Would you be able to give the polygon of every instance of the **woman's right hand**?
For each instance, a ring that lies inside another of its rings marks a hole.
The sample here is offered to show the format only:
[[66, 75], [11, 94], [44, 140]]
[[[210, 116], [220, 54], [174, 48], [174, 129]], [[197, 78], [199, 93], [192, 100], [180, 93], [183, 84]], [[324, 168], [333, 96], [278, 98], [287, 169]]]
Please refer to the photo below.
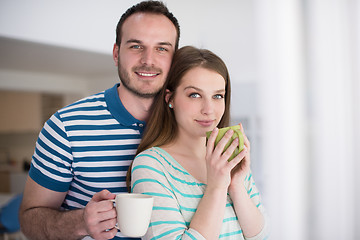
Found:
[[229, 158], [238, 145], [239, 143], [238, 137], [234, 140], [225, 152], [223, 152], [225, 146], [230, 139], [233, 133], [232, 129], [228, 130], [224, 136], [215, 147], [215, 140], [218, 134], [219, 130], [220, 129], [216, 128], [212, 132], [207, 142], [206, 151], [207, 180], [207, 188], [220, 189], [226, 189], [229, 187], [231, 180], [231, 170], [242, 160], [236, 157], [228, 163]]

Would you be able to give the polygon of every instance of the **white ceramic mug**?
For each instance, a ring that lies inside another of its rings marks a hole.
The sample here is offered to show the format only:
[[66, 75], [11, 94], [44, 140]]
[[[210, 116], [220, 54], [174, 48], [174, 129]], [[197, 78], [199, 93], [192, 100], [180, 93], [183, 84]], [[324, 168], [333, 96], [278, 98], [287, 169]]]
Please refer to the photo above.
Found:
[[130, 237], [141, 237], [145, 235], [149, 225], [152, 211], [153, 203], [153, 197], [144, 194], [128, 193], [121, 193], [116, 196], [115, 200], [112, 200], [115, 204], [117, 215], [117, 220], [118, 228], [123, 235]]

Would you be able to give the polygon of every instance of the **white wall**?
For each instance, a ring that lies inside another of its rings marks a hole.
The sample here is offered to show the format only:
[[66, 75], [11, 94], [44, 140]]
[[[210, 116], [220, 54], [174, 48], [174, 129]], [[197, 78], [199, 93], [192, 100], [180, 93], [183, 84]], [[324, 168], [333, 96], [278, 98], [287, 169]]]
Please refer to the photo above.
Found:
[[[139, 1], [129, 0], [109, 0], [105, 1], [87, 0], [81, 0], [73, 1], [69, 0], [59, 1], [33, 0], [1, 0], [0, 5], [0, 36], [64, 47], [97, 52], [111, 55], [114, 42], [116, 25], [122, 13], [129, 7]], [[254, 17], [253, 4], [252, 0], [201, 1], [183, 0], [185, 1], [168, 0], [164, 1], [179, 21], [181, 29], [180, 46], [193, 45], [210, 49], [223, 58], [228, 67], [233, 83], [254, 82], [256, 76], [254, 36]], [[16, 80], [0, 77], [0, 88], [15, 88], [22, 87], [30, 90], [39, 86], [40, 90], [53, 91], [69, 90], [83, 95], [107, 88], [113, 84], [114, 79], [107, 76], [97, 76], [92, 79], [66, 76], [49, 76], [49, 79], [45, 79], [42, 73], [33, 72], [29, 73], [10, 73], [8, 69], [3, 72], [0, 65], [0, 76], [12, 74]], [[241, 108], [235, 108], [233, 116], [241, 115]], [[23, 79], [18, 75], [29, 75], [31, 81]], [[68, 81], [74, 82], [73, 87]], [[238, 101], [236, 96], [234, 102]]]
[[[130, 6], [139, 1], [129, 0], [108, 0], [104, 1], [88, 0], [81, 0], [73, 1], [69, 0], [57, 1], [35, 0], [1, 0], [0, 5], [0, 36], [8, 37], [66, 47], [111, 54], [115, 38], [115, 31], [116, 25], [122, 13]], [[186, 0], [182, 1], [168, 0], [166, 2], [169, 8], [179, 20], [181, 27], [181, 45], [193, 45], [208, 48], [219, 54], [226, 62], [235, 81], [246, 81], [253, 80], [255, 70], [253, 48], [254, 36], [252, 26], [253, 18], [252, 1], [248, 0], [238, 1], [234, 0], [220, 1], [196, 1]]]

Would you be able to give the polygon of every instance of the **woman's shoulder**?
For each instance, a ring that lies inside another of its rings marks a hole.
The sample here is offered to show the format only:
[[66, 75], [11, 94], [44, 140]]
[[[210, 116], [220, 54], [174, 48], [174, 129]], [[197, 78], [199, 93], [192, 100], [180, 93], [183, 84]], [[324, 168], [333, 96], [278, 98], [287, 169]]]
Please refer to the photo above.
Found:
[[145, 150], [141, 152], [136, 156], [134, 160], [134, 164], [142, 164], [146, 163], [147, 165], [153, 163], [158, 162], [162, 162], [166, 156], [166, 152], [162, 149], [158, 147], [152, 147], [150, 148]]
[[149, 148], [137, 154], [136, 158], [140, 158], [148, 156], [156, 156], [160, 155], [163, 150], [159, 147], [153, 147]]

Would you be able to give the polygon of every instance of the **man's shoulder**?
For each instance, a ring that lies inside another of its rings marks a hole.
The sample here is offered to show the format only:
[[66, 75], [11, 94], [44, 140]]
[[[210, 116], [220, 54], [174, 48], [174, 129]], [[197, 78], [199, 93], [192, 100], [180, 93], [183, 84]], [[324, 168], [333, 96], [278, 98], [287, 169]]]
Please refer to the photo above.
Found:
[[94, 110], [105, 109], [106, 107], [105, 95], [105, 91], [102, 91], [102, 92], [85, 97], [73, 103], [66, 106], [59, 110], [59, 114], [63, 114], [71, 112], [82, 111], [80, 110], [90, 111]]

